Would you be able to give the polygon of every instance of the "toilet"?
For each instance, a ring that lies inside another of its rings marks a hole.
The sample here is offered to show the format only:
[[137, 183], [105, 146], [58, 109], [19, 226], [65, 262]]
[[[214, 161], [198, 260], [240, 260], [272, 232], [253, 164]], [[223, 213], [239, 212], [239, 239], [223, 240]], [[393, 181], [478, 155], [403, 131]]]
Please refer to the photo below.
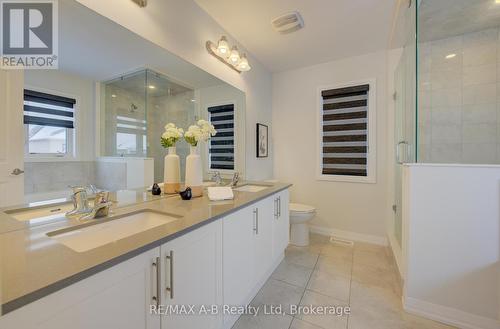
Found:
[[291, 233], [290, 234], [290, 244], [297, 246], [305, 246], [309, 245], [309, 228], [308, 223], [315, 215], [316, 209], [312, 206], [294, 203], [289, 203]]

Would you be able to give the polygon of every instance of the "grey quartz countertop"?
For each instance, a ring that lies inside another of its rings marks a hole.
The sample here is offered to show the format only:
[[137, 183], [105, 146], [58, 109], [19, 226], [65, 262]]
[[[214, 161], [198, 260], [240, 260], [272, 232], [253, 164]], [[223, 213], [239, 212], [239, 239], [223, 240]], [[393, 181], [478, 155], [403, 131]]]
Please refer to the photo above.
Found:
[[43, 225], [31, 226], [17, 221], [4, 212], [0, 212], [0, 221], [5, 221], [2, 225], [4, 232], [0, 236], [0, 270], [2, 305], [2, 313], [5, 314], [117, 264], [184, 234], [285, 189], [292, 185], [284, 183], [262, 183], [270, 187], [258, 192], [241, 192], [235, 191], [233, 200], [212, 202], [206, 195], [187, 201], [181, 200], [179, 196], [156, 198], [147, 197], [147, 201], [138, 196], [136, 202], [130, 202], [114, 209], [111, 216], [119, 216], [143, 210], [151, 210], [181, 216], [178, 220], [167, 223], [157, 227], [85, 252], [78, 253], [48, 237], [47, 233], [66, 228], [81, 225], [77, 220], [64, 219]]

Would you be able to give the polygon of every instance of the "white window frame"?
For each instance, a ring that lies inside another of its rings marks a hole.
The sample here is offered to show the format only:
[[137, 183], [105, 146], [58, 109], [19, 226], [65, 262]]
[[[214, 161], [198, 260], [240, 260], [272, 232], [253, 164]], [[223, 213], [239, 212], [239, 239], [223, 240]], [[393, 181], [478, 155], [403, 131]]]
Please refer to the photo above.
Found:
[[238, 122], [239, 116], [238, 111], [237, 104], [236, 100], [230, 100], [226, 101], [223, 101], [206, 104], [204, 107], [204, 111], [203, 116], [206, 116], [206, 120], [211, 123], [209, 118], [208, 109], [212, 107], [220, 106], [225, 105], [233, 105], [234, 109], [234, 170], [224, 169], [210, 169], [210, 154], [209, 150], [210, 146], [210, 141], [207, 142], [205, 147], [206, 157], [207, 161], [206, 162], [205, 171], [209, 178], [216, 172], [219, 172], [223, 178], [230, 178], [235, 172], [239, 172], [238, 167], [238, 160], [240, 155], [238, 149], [239, 136], [238, 127]]
[[75, 99], [76, 103], [73, 108], [74, 114], [74, 129], [66, 128], [67, 140], [66, 150], [68, 151], [63, 155], [57, 154], [45, 153], [31, 154], [29, 153], [27, 137], [28, 137], [28, 130], [26, 125], [23, 125], [25, 139], [24, 146], [24, 162], [44, 162], [67, 161], [75, 161], [78, 159], [77, 154], [78, 147], [77, 146], [77, 138], [79, 135], [79, 111], [80, 97], [75, 95], [70, 94], [54, 90], [36, 87], [35, 86], [25, 85], [23, 91], [26, 89], [57, 96]]
[[[317, 98], [316, 113], [317, 117], [316, 146], [316, 179], [320, 181], [342, 182], [361, 183], [367, 183], [372, 184], [376, 183], [377, 161], [377, 152], [376, 148], [377, 142], [377, 122], [376, 124], [377, 112], [376, 108], [377, 98], [376, 79], [373, 78], [339, 84], [327, 85], [322, 85], [317, 88]], [[322, 173], [323, 157], [323, 104], [322, 91], [334, 89], [363, 85], [367, 83], [370, 87], [368, 93], [368, 136], [367, 176], [332, 175], [326, 175]]]

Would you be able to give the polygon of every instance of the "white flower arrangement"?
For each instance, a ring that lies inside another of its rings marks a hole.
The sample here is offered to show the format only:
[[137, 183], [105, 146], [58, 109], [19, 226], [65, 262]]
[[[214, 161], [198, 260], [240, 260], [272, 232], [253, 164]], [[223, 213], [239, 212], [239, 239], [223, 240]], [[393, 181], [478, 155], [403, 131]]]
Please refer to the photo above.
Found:
[[192, 146], [197, 146], [199, 141], [208, 141], [211, 137], [215, 136], [217, 132], [212, 124], [205, 120], [199, 120], [195, 125], [191, 125], [188, 129], [184, 135], [184, 139]]
[[161, 139], [161, 143], [164, 148], [172, 147], [175, 146], [176, 142], [182, 138], [184, 133], [183, 129], [181, 128], [176, 127], [174, 123], [168, 123], [165, 127], [165, 131], [162, 135]]

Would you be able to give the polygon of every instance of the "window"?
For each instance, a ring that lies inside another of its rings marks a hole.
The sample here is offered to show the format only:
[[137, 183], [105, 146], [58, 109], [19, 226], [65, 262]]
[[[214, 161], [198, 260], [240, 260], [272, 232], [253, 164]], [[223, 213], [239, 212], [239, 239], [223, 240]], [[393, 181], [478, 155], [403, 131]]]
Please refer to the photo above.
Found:
[[37, 156], [62, 157], [73, 156], [74, 132], [74, 111], [76, 100], [69, 98], [39, 92], [30, 90], [24, 90], [24, 121], [26, 133], [26, 156]]
[[208, 108], [209, 116], [209, 120], [214, 126], [217, 131], [216, 136], [211, 138], [209, 146], [209, 168], [216, 170], [234, 170], [235, 156], [234, 119], [234, 104], [229, 104], [225, 105], [215, 106]]
[[123, 156], [147, 156], [147, 139], [146, 132], [147, 130], [145, 118], [136, 118], [124, 115], [118, 115], [116, 118], [116, 154]]
[[371, 100], [372, 90], [372, 84], [366, 83], [330, 89], [321, 89], [320, 94], [321, 103], [320, 116], [320, 173], [320, 179], [331, 180], [368, 182], [374, 182], [374, 159], [373, 140], [375, 139], [373, 122], [375, 118], [374, 113], [375, 106]]

